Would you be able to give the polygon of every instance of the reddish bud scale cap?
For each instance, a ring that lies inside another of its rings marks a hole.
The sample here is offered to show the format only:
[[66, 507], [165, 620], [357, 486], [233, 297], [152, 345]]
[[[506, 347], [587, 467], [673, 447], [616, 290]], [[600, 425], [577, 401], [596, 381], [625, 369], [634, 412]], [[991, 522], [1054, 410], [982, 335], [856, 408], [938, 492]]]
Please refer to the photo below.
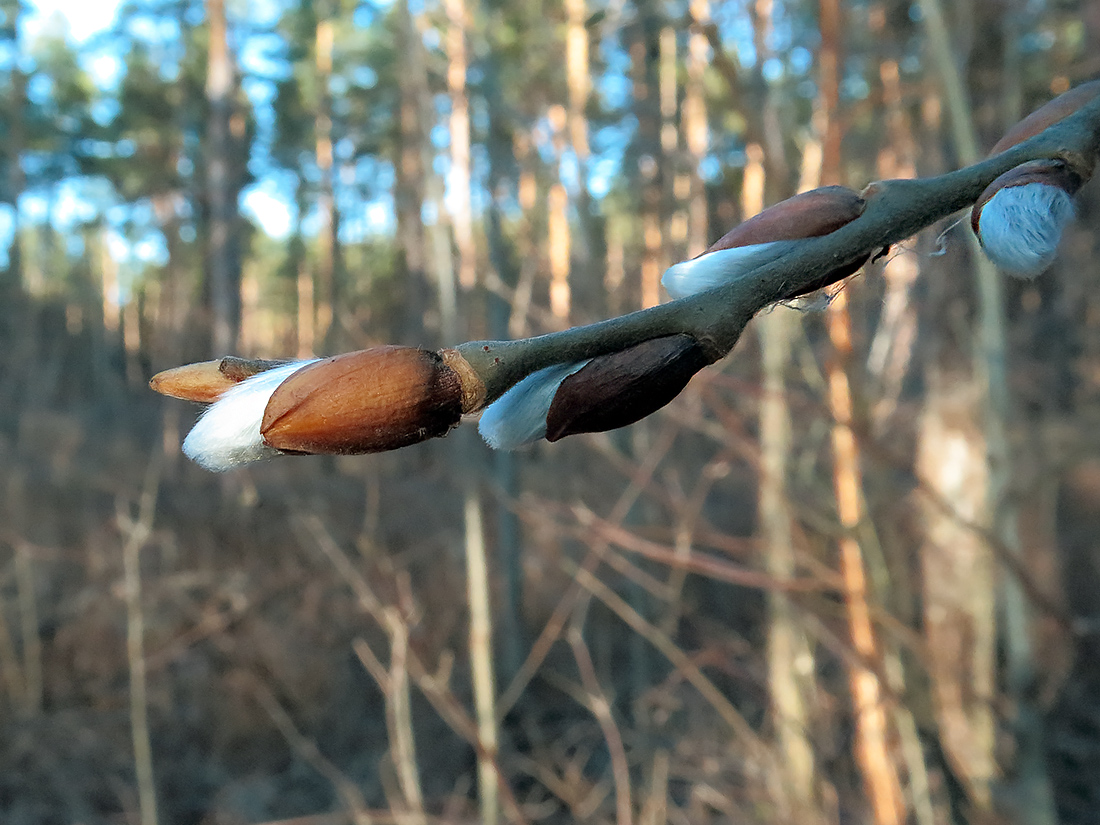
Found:
[[866, 205], [864, 199], [855, 191], [843, 186], [826, 186], [796, 195], [766, 209], [735, 227], [708, 248], [707, 252], [784, 240], [795, 240], [822, 236], [833, 232], [861, 215]]
[[256, 360], [228, 356], [217, 360], [191, 364], [159, 372], [150, 381], [150, 388], [163, 395], [180, 399], [204, 403], [214, 402], [226, 391], [245, 379], [288, 362]]
[[1079, 85], [1050, 101], [1013, 126], [994, 146], [990, 154], [996, 155], [1038, 134], [1076, 111], [1100, 94], [1100, 79]]
[[457, 373], [437, 353], [411, 347], [383, 346], [324, 359], [293, 374], [274, 391], [266, 407], [260, 430], [266, 444], [282, 452], [342, 454], [367, 453], [395, 449], [445, 434], [460, 421], [463, 403], [462, 383]]
[[691, 336], [680, 334], [650, 340], [622, 351], [592, 359], [586, 366], [564, 379], [553, 399], [546, 417], [546, 439], [552, 442], [573, 434], [605, 431], [629, 425], [663, 407], [682, 391], [694, 374], [710, 363], [701, 346]]

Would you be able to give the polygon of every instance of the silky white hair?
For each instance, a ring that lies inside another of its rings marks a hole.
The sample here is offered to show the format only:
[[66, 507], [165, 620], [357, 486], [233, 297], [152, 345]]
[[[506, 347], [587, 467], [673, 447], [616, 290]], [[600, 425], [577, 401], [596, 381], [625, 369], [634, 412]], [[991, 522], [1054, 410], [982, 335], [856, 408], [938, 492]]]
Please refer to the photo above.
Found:
[[791, 241], [776, 241], [708, 252], [689, 260], [678, 263], [668, 268], [660, 281], [671, 297], [677, 299], [693, 295], [738, 279], [750, 270], [772, 261], [789, 251], [796, 243]]
[[479, 433], [489, 446], [497, 450], [513, 450], [543, 438], [546, 433], [546, 417], [554, 397], [563, 380], [583, 367], [588, 360], [573, 363], [553, 365], [533, 373], [516, 384], [485, 409], [478, 424]]
[[267, 403], [276, 389], [295, 372], [319, 359], [292, 362], [262, 372], [243, 381], [226, 391], [204, 413], [184, 440], [183, 451], [188, 457], [206, 469], [216, 472], [223, 472], [238, 466], [279, 454], [264, 443], [260, 430]]
[[1060, 187], [1036, 182], [999, 189], [982, 207], [979, 217], [979, 237], [985, 253], [999, 268], [1016, 277], [1031, 279], [1043, 272], [1053, 262], [1064, 228], [1075, 218], [1075, 207], [1069, 194]]

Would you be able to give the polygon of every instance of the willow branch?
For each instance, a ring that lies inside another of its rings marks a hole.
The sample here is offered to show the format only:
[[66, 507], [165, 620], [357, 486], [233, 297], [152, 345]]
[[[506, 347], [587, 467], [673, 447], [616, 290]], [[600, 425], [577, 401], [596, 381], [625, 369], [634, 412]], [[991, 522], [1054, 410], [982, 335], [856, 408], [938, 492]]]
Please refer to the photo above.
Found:
[[867, 204], [861, 216], [830, 234], [800, 242], [791, 252], [748, 273], [745, 277], [699, 294], [604, 321], [531, 338], [508, 341], [472, 341], [455, 347], [484, 381], [489, 403], [530, 373], [554, 364], [577, 361], [615, 352], [656, 337], [684, 333], [698, 340], [713, 363], [731, 351], [751, 317], [767, 306], [819, 281], [824, 275], [903, 240], [934, 223], [972, 205], [995, 178], [1027, 161], [1048, 158], [1064, 160], [1071, 168], [1092, 170], [1100, 138], [1100, 98], [1034, 137], [988, 159], [953, 172], [929, 178], [884, 180], [870, 184], [862, 194]]

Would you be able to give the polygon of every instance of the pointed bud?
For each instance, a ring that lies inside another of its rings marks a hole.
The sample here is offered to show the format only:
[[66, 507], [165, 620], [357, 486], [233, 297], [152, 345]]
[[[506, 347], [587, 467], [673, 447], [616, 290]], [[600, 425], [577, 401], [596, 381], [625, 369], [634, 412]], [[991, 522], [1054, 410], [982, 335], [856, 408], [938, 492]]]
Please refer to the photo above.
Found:
[[546, 439], [552, 442], [573, 434], [605, 431], [629, 425], [654, 412], [668, 403], [683, 390], [693, 375], [710, 362], [700, 345], [691, 336], [680, 334], [650, 340], [622, 351], [595, 358], [563, 381], [552, 401], [546, 419]]
[[979, 198], [972, 211], [971, 222], [986, 255], [1000, 268], [1017, 277], [1032, 278], [1044, 271], [1054, 259], [1063, 231], [1076, 215], [1072, 198], [1082, 184], [1082, 179], [1060, 160], [1039, 160], [1020, 165], [995, 179]]
[[265, 408], [274, 391], [289, 377], [315, 361], [298, 361], [284, 364], [258, 373], [235, 384], [218, 396], [217, 401], [207, 409], [183, 442], [183, 451], [190, 458], [208, 470], [222, 472], [237, 466], [275, 455], [276, 451], [265, 445], [260, 430]]
[[1075, 112], [1100, 94], [1100, 80], [1081, 84], [1055, 98], [1033, 112], [1010, 129], [994, 146], [990, 154], [996, 155], [1036, 135]]
[[513, 450], [544, 438], [547, 431], [547, 415], [558, 388], [567, 377], [584, 366], [585, 361], [572, 363], [554, 365], [532, 373], [512, 387], [486, 408], [479, 422], [478, 429], [484, 441], [492, 448], [498, 450]]
[[442, 435], [458, 424], [468, 392], [464, 392], [463, 379], [438, 353], [411, 347], [383, 346], [327, 358], [293, 374], [274, 391], [263, 415], [261, 431], [265, 444], [283, 452], [323, 454], [356, 454], [391, 450]]
[[170, 397], [204, 403], [210, 403], [218, 399], [223, 393], [245, 380], [262, 372], [290, 363], [286, 361], [272, 361], [245, 359], [231, 356], [220, 359], [187, 365], [163, 371], [155, 375], [150, 381], [150, 388], [159, 393]]
[[[709, 247], [701, 256], [671, 266], [662, 277], [662, 283], [673, 298], [682, 298], [738, 279], [747, 272], [771, 261], [792, 250], [797, 241], [829, 234], [860, 216], [866, 205], [859, 193], [842, 186], [828, 186], [802, 193], [772, 206], [737, 226]], [[821, 288], [853, 273], [865, 263], [865, 259], [830, 272], [816, 283], [784, 298], [792, 298]]]

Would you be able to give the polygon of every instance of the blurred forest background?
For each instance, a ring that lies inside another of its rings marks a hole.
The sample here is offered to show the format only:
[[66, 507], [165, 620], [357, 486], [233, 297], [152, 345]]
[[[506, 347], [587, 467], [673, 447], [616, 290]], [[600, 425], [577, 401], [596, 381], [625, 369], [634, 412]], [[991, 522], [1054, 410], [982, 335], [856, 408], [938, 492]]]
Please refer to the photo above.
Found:
[[610, 822], [625, 823], [1100, 823], [1100, 189], [1087, 186], [1056, 265], [1035, 282], [1003, 281], [977, 254], [966, 224], [935, 226], [852, 279], [825, 310], [776, 309], [755, 320], [730, 358], [699, 375], [673, 405], [627, 430], [494, 455], [469, 431], [381, 456], [286, 458], [216, 477], [178, 454], [197, 409], [147, 390], [153, 371], [226, 353], [269, 357], [535, 334], [660, 303], [659, 275], [762, 207], [808, 187], [941, 173], [976, 160], [1025, 112], [1100, 72], [1100, 3], [1093, 0], [554, 0], [126, 2], [90, 36], [75, 38], [60, 15], [28, 28], [33, 6], [2, 0], [0, 37], [0, 819], [8, 825], [128, 823]]

